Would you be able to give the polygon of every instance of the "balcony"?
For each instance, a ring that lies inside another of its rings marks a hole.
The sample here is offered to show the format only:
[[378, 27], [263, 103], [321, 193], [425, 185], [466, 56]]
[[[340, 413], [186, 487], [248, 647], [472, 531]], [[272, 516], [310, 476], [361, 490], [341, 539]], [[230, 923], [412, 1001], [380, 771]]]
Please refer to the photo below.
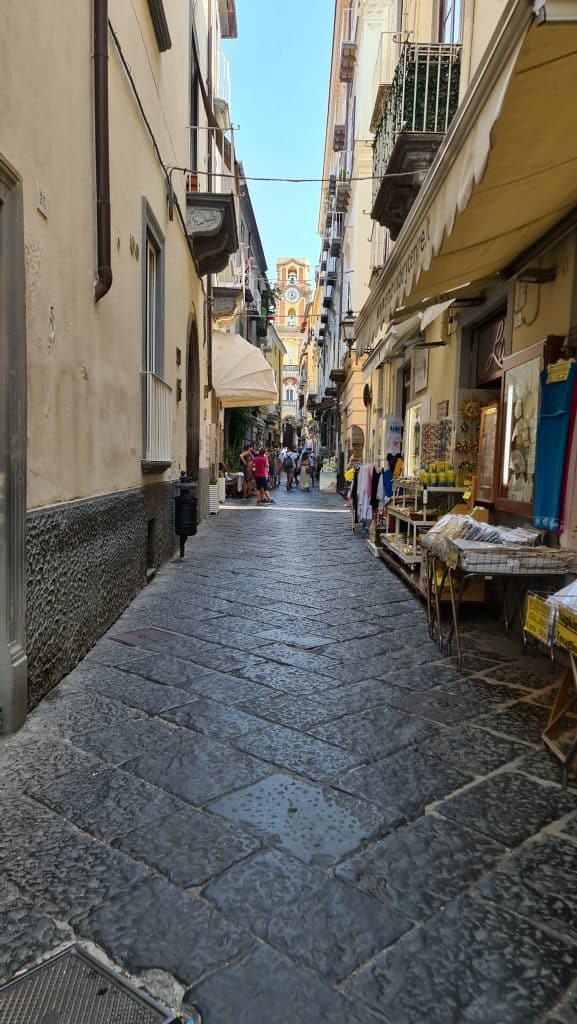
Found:
[[[429, 168], [457, 109], [459, 92], [460, 46], [439, 44], [406, 44], [396, 68], [374, 141], [373, 173], [374, 177], [372, 218], [388, 228], [393, 239], [398, 236]], [[396, 176], [389, 179], [388, 174]]]
[[327, 262], [326, 271], [326, 284], [334, 286], [337, 280], [337, 260], [335, 257], [331, 257]]
[[346, 125], [344, 124], [335, 124], [333, 130], [333, 151], [338, 152], [344, 150], [346, 141]]
[[351, 192], [351, 182], [346, 172], [341, 172], [337, 185], [335, 206], [337, 212], [347, 213]]
[[299, 406], [298, 403], [298, 399], [283, 399], [282, 404], [282, 412], [283, 418], [289, 416], [295, 416]]
[[330, 236], [330, 255], [333, 257], [338, 257], [341, 255], [344, 227], [344, 217], [342, 213], [338, 213], [334, 215]]
[[213, 313], [215, 320], [226, 324], [240, 314], [244, 304], [243, 266], [240, 253], [238, 252], [232, 256], [224, 269], [215, 276], [213, 287]]
[[172, 388], [163, 380], [150, 371], [142, 373], [142, 392], [144, 425], [143, 434], [144, 450], [141, 464], [143, 472], [161, 472], [169, 468], [172, 463]]
[[357, 44], [350, 40], [342, 43], [341, 46], [339, 70], [339, 78], [341, 82], [351, 82], [353, 79], [357, 56]]
[[[186, 225], [199, 275], [204, 276], [210, 273], [219, 273], [225, 269], [231, 256], [238, 250], [238, 242], [235, 199], [233, 194], [214, 193], [187, 191]], [[186, 183], [189, 189], [199, 184], [193, 180], [196, 176], [190, 175], [191, 181]]]

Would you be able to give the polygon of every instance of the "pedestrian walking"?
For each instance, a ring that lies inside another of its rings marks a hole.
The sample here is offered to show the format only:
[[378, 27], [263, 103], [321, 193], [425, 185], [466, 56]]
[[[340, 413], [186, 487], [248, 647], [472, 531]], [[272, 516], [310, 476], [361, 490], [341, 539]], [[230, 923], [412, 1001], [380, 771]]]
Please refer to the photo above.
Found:
[[294, 474], [294, 481], [297, 487], [299, 487], [299, 482], [301, 466], [302, 458], [302, 450], [298, 448], [297, 454], [295, 459]]
[[249, 499], [253, 493], [254, 485], [254, 458], [252, 452], [250, 443], [247, 442], [239, 456], [239, 460], [244, 477], [242, 498]]
[[257, 504], [265, 504], [272, 503], [272, 499], [268, 489], [268, 478], [269, 468], [268, 457], [264, 448], [260, 448], [257, 455], [254, 458], [254, 469], [257, 494]]
[[311, 471], [308, 454], [303, 454], [301, 457], [301, 462], [299, 478], [299, 490], [304, 491], [310, 491], [311, 487]]
[[310, 471], [310, 482], [311, 490], [314, 486], [316, 467], [316, 457], [314, 452], [311, 450], [308, 454]]
[[283, 469], [286, 474], [286, 489], [291, 491], [293, 483], [295, 467], [296, 455], [291, 449], [287, 449], [284, 456], [283, 463]]

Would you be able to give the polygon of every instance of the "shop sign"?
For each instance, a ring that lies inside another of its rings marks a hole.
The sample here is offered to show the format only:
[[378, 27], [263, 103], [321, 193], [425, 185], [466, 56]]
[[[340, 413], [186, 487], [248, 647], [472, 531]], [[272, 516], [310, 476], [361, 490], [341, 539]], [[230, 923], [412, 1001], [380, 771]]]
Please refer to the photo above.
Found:
[[571, 361], [560, 361], [548, 367], [547, 372], [547, 384], [568, 381], [571, 365]]
[[558, 609], [558, 619], [565, 627], [577, 633], [577, 612], [561, 604]]
[[557, 645], [567, 650], [572, 654], [577, 656], [577, 632], [574, 630], [567, 627], [558, 620], [557, 622], [555, 638]]
[[384, 423], [385, 423], [384, 442], [384, 450], [383, 454], [385, 455], [390, 453], [394, 455], [401, 453], [402, 443], [403, 422], [401, 418], [393, 417], [386, 417]]
[[542, 599], [534, 595], [529, 595], [527, 601], [527, 607], [524, 627], [524, 631], [537, 639], [544, 644], [550, 646], [552, 638], [552, 629], [554, 614], [554, 609]]

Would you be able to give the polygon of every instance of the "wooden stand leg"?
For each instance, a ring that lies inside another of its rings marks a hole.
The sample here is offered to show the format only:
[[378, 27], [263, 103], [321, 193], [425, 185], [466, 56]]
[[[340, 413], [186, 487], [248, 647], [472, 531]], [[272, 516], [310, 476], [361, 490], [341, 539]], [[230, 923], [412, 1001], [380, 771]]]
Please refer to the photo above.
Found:
[[552, 736], [553, 730], [566, 713], [572, 709], [577, 700], [577, 673], [573, 655], [571, 655], [571, 667], [567, 668], [562, 677], [558, 693], [546, 727], [542, 734], [542, 740], [545, 745], [562, 764], [561, 781], [564, 788], [566, 787], [569, 767], [577, 752], [577, 741], [576, 739], [566, 755]]

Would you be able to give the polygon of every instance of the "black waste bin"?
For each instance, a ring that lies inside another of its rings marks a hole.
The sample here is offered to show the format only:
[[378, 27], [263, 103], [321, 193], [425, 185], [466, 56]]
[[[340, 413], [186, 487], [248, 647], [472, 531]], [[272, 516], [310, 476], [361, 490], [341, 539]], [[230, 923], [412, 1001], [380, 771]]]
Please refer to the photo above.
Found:
[[182, 558], [187, 537], [196, 535], [197, 529], [197, 497], [193, 490], [194, 486], [183, 471], [176, 485], [175, 504], [175, 532], [180, 541], [180, 557]]

